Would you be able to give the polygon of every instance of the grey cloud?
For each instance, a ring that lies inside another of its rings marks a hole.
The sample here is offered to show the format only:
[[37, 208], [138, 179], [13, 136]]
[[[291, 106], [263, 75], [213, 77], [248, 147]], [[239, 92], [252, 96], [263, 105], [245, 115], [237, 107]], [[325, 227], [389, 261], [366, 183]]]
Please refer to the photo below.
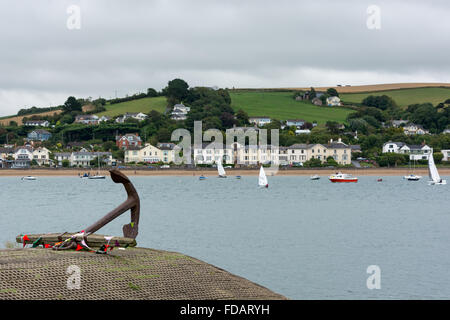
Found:
[[[215, 85], [232, 87], [334, 85], [344, 80], [352, 84], [380, 82], [411, 81], [416, 82], [425, 81], [448, 82], [450, 67], [449, 51], [450, 21], [448, 17], [450, 5], [447, 1], [342, 1], [264, 1], [248, 0], [215, 1], [211, 0], [131, 1], [103, 0], [75, 1], [19, 1], [7, 0], [0, 3], [0, 21], [2, 49], [0, 53], [0, 115], [11, 113], [35, 100], [35, 105], [64, 102], [61, 96], [67, 93], [82, 96], [113, 96], [116, 89], [122, 95], [151, 87], [162, 88], [173, 77], [183, 77], [192, 85]], [[381, 30], [368, 30], [366, 26], [366, 9], [372, 3], [381, 7]], [[81, 30], [66, 29], [67, 7], [73, 4], [81, 7]]]

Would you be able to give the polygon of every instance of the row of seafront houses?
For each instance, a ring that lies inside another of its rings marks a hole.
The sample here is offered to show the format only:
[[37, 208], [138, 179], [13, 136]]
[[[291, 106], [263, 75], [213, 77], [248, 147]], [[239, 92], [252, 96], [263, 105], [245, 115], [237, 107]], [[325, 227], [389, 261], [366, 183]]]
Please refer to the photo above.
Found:
[[[351, 164], [351, 152], [360, 151], [359, 146], [351, 146], [344, 144], [340, 139], [336, 142], [331, 141], [327, 144], [295, 144], [288, 147], [266, 145], [268, 146], [248, 145], [243, 145], [237, 142], [233, 143], [229, 146], [217, 143], [204, 143], [200, 146], [195, 145], [191, 147], [191, 157], [193, 164], [206, 165], [211, 165], [220, 162], [227, 164], [238, 164], [243, 166], [273, 163], [283, 165], [293, 165], [302, 163], [315, 158], [325, 162], [329, 156], [334, 158], [336, 162], [342, 165], [346, 165]], [[156, 146], [147, 144], [143, 147], [131, 147], [126, 150], [124, 157], [125, 163], [138, 163], [142, 162], [151, 163], [161, 162], [168, 163], [175, 162], [176, 145], [172, 143], [160, 143]]]
[[0, 168], [29, 168], [34, 160], [38, 166], [56, 166], [61, 167], [64, 160], [68, 160], [71, 167], [90, 167], [90, 162], [99, 156], [106, 165], [111, 166], [114, 162], [111, 152], [90, 152], [85, 149], [81, 149], [80, 151], [68, 153], [59, 153], [57, 152], [53, 153], [53, 159], [50, 158], [51, 151], [44, 147], [39, 147], [35, 148], [29, 144], [17, 147], [11, 146], [0, 148]]
[[[361, 151], [359, 145], [348, 145], [340, 140], [336, 141], [331, 140], [328, 144], [295, 144], [287, 147], [281, 146], [256, 146], [242, 145], [235, 141], [230, 147], [215, 143], [205, 143], [200, 146], [192, 146], [191, 153], [194, 164], [213, 164], [219, 162], [230, 164], [238, 164], [243, 166], [273, 163], [281, 165], [297, 165], [313, 159], [318, 159], [324, 163], [331, 156], [339, 165], [347, 165], [351, 164], [352, 153], [357, 153]], [[33, 160], [40, 166], [54, 166], [61, 167], [65, 159], [71, 167], [89, 167], [92, 160], [100, 157], [105, 165], [110, 166], [117, 163], [110, 152], [90, 152], [83, 148], [79, 151], [73, 152], [54, 152], [52, 161], [50, 151], [44, 147], [33, 148], [30, 144], [25, 146], [0, 148], [0, 167], [15, 168], [29, 168]], [[172, 143], [159, 143], [155, 146], [148, 144], [143, 145], [137, 144], [132, 144], [125, 149], [124, 158], [124, 163], [175, 163], [176, 144]], [[433, 149], [425, 144], [419, 145], [409, 145], [402, 142], [393, 142], [389, 141], [383, 145], [383, 153], [392, 153], [408, 154], [411, 160], [427, 160]], [[441, 150], [444, 156], [443, 161], [450, 161], [450, 150]]]

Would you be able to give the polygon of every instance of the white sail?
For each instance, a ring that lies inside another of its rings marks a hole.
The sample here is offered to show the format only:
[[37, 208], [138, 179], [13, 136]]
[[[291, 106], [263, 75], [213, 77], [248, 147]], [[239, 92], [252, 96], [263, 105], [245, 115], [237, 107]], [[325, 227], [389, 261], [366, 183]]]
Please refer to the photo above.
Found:
[[226, 173], [221, 162], [219, 161], [217, 166], [218, 170], [219, 177], [220, 176], [226, 176]]
[[264, 186], [268, 185], [268, 181], [264, 170], [263, 167], [264, 166], [261, 166], [259, 176], [259, 186]]
[[432, 181], [436, 182], [440, 182], [441, 180], [441, 179], [435, 164], [433, 155], [432, 152], [429, 156], [429, 162], [428, 160], [429, 170], [429, 176]]

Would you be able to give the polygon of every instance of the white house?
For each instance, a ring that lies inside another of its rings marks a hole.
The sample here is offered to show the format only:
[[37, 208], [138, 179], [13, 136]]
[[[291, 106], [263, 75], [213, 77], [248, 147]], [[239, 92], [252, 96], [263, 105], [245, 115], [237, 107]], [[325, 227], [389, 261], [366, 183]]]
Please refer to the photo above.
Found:
[[56, 165], [60, 167], [62, 166], [62, 162], [65, 160], [69, 161], [69, 163], [70, 165], [71, 153], [67, 152], [63, 152], [61, 153], [54, 153], [54, 158], [56, 162]]
[[428, 160], [429, 155], [432, 151], [432, 148], [425, 144], [421, 145], [408, 145], [402, 142], [393, 142], [389, 141], [391, 142], [386, 142], [383, 146], [382, 152], [385, 153], [390, 153], [388, 152], [403, 154], [409, 154], [410, 160]]
[[429, 131], [425, 129], [420, 125], [415, 124], [411, 123], [403, 127], [404, 133], [407, 135], [420, 135], [429, 134]]
[[172, 112], [171, 113], [171, 119], [174, 120], [178, 121], [181, 120], [185, 120], [187, 119], [187, 115], [190, 111], [190, 107], [185, 106], [184, 104], [180, 103], [181, 104], [176, 104], [173, 108]]
[[128, 112], [123, 115], [118, 117], [117, 117], [115, 121], [118, 123], [124, 123], [126, 120], [131, 118], [140, 121], [142, 121], [149, 117], [145, 114], [141, 112], [137, 113], [128, 113]]
[[254, 125], [260, 126], [260, 127], [270, 123], [271, 121], [272, 120], [268, 117], [249, 117], [249, 123], [256, 124]]
[[284, 125], [280, 128], [284, 129], [287, 125], [287, 127], [295, 126], [298, 130], [299, 129], [304, 125], [306, 121], [305, 120], [297, 119], [289, 119], [285, 121], [285, 125]]
[[193, 145], [192, 151], [193, 149], [194, 163], [197, 164], [212, 164], [220, 162], [225, 163], [232, 163], [232, 149], [226, 149], [223, 144], [215, 143], [204, 143], [200, 146]]
[[426, 145], [404, 145], [404, 146], [400, 148], [400, 153], [409, 154], [410, 156], [409, 155], [410, 160], [428, 160], [430, 154], [431, 154], [432, 150], [433, 149]]
[[442, 155], [443, 153], [443, 159], [441, 160], [446, 161], [450, 161], [450, 150], [441, 150]]
[[335, 96], [331, 96], [333, 97], [328, 97], [326, 100], [327, 106], [339, 106], [341, 105], [341, 101], [339, 97]]
[[32, 160], [35, 160], [39, 166], [45, 165], [49, 165], [50, 164], [50, 160], [49, 156], [50, 152], [47, 148], [43, 147], [38, 147], [32, 151]]
[[20, 147], [15, 148], [13, 157], [14, 159], [13, 168], [26, 168], [30, 167], [33, 156], [33, 151], [31, 147], [27, 146], [20, 146]]
[[97, 125], [99, 122], [99, 117], [95, 115], [77, 115], [74, 122], [76, 123], [80, 123], [90, 125]]
[[403, 125], [405, 125], [410, 121], [406, 120], [392, 120], [391, 123], [393, 127], [397, 128]]
[[300, 130], [296, 130], [295, 133], [297, 135], [306, 134], [310, 134], [311, 132], [311, 130], [307, 129], [298, 129]]
[[400, 153], [398, 150], [406, 144], [402, 142], [394, 142], [390, 141], [385, 143], [384, 144], [382, 150], [383, 153], [390, 153], [388, 152], [395, 153]]
[[184, 104], [181, 103], [179, 104], [174, 105], [173, 110], [173, 111], [182, 112], [188, 114], [186, 113], [190, 112], [190, 107], [184, 105]]
[[49, 121], [45, 120], [30, 120], [25, 122], [25, 126], [29, 126], [44, 127], [49, 127], [50, 124]]
[[81, 151], [79, 152], [72, 152], [70, 159], [70, 166], [75, 166], [88, 167], [90, 166], [90, 162], [98, 157], [105, 163], [110, 166], [112, 162], [112, 156], [111, 152], [93, 152]]

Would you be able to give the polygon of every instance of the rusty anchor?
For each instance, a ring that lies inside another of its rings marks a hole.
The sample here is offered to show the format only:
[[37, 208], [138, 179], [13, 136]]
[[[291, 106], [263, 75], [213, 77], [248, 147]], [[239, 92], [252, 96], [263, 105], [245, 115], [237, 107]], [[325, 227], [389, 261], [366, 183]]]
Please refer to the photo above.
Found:
[[112, 179], [115, 183], [119, 183], [123, 184], [128, 196], [127, 200], [96, 222], [91, 225], [81, 232], [73, 235], [69, 238], [63, 241], [62, 240], [63, 233], [57, 237], [61, 241], [53, 246], [54, 250], [76, 249], [80, 246], [92, 250], [87, 244], [89, 235], [91, 235], [110, 222], [125, 212], [130, 210], [131, 214], [131, 221], [129, 224], [125, 224], [122, 229], [125, 240], [127, 238], [134, 241], [138, 234], [138, 228], [140, 213], [140, 200], [137, 192], [133, 185], [126, 175], [118, 170], [114, 169], [109, 171]]
[[128, 196], [127, 200], [102, 218], [90, 226], [85, 229], [85, 233], [89, 234], [95, 232], [105, 225], [113, 220], [128, 210], [131, 210], [131, 222], [123, 226], [123, 233], [124, 237], [131, 238], [135, 239], [138, 234], [138, 227], [140, 212], [140, 200], [136, 190], [133, 185], [128, 178], [121, 172], [117, 170], [109, 170], [112, 180], [116, 183], [122, 183], [124, 186]]

